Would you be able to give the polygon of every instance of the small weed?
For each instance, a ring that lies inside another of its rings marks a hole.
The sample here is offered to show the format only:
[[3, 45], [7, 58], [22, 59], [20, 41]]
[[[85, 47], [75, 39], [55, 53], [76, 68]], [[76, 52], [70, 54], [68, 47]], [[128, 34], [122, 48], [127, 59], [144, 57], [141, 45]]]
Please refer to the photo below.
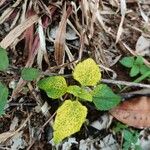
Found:
[[138, 139], [139, 135], [139, 133], [138, 132], [133, 130], [125, 129], [123, 132], [123, 140], [124, 138], [123, 146], [123, 150], [130, 150], [128, 149], [135, 150], [142, 150], [140, 146], [140, 145], [137, 144]]
[[[88, 110], [83, 104], [82, 106], [82, 101], [87, 101], [95, 104], [96, 109], [101, 110], [108, 110], [114, 107], [119, 104], [121, 97], [115, 94], [107, 85], [103, 84], [98, 84], [101, 79], [101, 74], [100, 70], [98, 66], [93, 59], [89, 58], [78, 64], [75, 68], [72, 75], [75, 80], [79, 82], [79, 85], [70, 85], [68, 86], [66, 81], [64, 77], [60, 76], [54, 76], [46, 77], [38, 82], [38, 87], [46, 92], [49, 97], [53, 99], [60, 99], [63, 95], [67, 94], [71, 94], [74, 98], [66, 100], [66, 98], [59, 108], [58, 107], [57, 113], [53, 127], [54, 131], [54, 141], [56, 144], [60, 142], [65, 138], [79, 131], [83, 123], [85, 122]], [[30, 81], [36, 80], [40, 73], [39, 69], [31, 68], [23, 68], [21, 72], [21, 76], [23, 80]], [[0, 114], [3, 114], [4, 108], [7, 102], [8, 94], [8, 88], [0, 82]], [[6, 71], [9, 65], [8, 57], [6, 51], [1, 48], [0, 51], [0, 60], [5, 60], [0, 62], [0, 71]], [[86, 90], [90, 88], [90, 91]]]
[[120, 63], [124, 66], [128, 68], [130, 68], [130, 74], [129, 72], [130, 77], [136, 77], [137, 75], [141, 75], [141, 76], [137, 78], [134, 82], [139, 82], [147, 78], [150, 78], [150, 67], [146, 66], [143, 61], [143, 57], [139, 56], [135, 57], [124, 57], [124, 58], [120, 60]]
[[138, 131], [129, 129], [128, 126], [123, 124], [119, 122], [117, 122], [117, 123], [113, 130], [116, 132], [114, 133], [120, 133], [122, 135], [123, 141], [122, 149], [125, 150], [142, 150], [139, 144], [137, 144], [138, 139], [139, 137], [139, 133]]

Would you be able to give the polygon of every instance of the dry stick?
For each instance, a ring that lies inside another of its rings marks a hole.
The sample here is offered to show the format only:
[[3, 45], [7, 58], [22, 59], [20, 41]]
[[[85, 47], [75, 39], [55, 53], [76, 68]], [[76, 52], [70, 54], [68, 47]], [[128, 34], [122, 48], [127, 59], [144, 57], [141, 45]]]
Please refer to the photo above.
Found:
[[118, 85], [118, 84], [121, 85], [125, 85], [131, 87], [131, 86], [145, 88], [150, 88], [150, 85], [146, 84], [136, 83], [125, 81], [121, 81], [117, 80], [119, 81], [115, 80], [107, 79], [102, 79], [102, 82], [105, 83], [115, 84]]
[[51, 121], [56, 114], [58, 112], [54, 112], [52, 116], [47, 120], [41, 128], [40, 130], [43, 131], [43, 130], [47, 124]]

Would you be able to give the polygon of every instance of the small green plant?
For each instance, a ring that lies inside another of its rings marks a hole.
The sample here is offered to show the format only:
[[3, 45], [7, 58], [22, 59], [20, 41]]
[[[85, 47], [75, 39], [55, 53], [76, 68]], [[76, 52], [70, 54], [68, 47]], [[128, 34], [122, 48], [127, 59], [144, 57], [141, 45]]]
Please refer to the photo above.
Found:
[[[58, 108], [53, 127], [54, 131], [54, 136], [53, 141], [54, 139], [55, 144], [57, 144], [63, 140], [65, 138], [79, 131], [83, 123], [85, 122], [88, 111], [86, 107], [82, 104], [82, 101], [87, 101], [92, 103], [93, 102], [98, 110], [108, 110], [114, 107], [118, 104], [119, 104], [121, 98], [117, 95], [113, 93], [113, 92], [107, 85], [103, 84], [96, 85], [100, 82], [101, 78], [101, 73], [99, 68], [93, 59], [89, 58], [78, 64], [75, 68], [73, 72], [73, 78], [77, 81], [78, 81], [80, 85], [70, 85], [68, 86], [64, 77], [60, 76], [53, 76], [44, 78], [38, 82], [38, 87], [46, 92], [48, 96], [49, 97], [53, 99], [58, 99], [67, 93], [73, 95], [74, 98], [68, 100], [64, 100], [64, 101], [60, 107]], [[89, 87], [93, 87], [94, 89], [95, 90], [90, 90], [89, 92]]]
[[119, 122], [118, 121], [113, 129], [115, 132], [116, 133], [118, 133], [122, 135], [123, 141], [122, 149], [125, 150], [131, 150], [129, 149], [133, 150], [131, 149], [136, 150], [142, 150], [139, 144], [138, 143], [139, 133], [138, 131], [129, 129], [128, 126]]
[[135, 57], [125, 57], [120, 60], [120, 63], [124, 66], [128, 68], [130, 68], [130, 74], [129, 72], [130, 77], [134, 77], [140, 74], [141, 76], [133, 82], [139, 82], [147, 78], [150, 78], [150, 67], [149, 67], [144, 64], [143, 57], [139, 56]]
[[123, 146], [123, 150], [127, 150], [131, 149], [138, 150], [142, 150], [140, 146], [140, 145], [137, 144], [138, 139], [139, 137], [139, 133], [138, 132], [134, 130], [130, 130], [128, 129], [127, 131], [127, 129], [123, 131], [123, 140], [124, 138]]

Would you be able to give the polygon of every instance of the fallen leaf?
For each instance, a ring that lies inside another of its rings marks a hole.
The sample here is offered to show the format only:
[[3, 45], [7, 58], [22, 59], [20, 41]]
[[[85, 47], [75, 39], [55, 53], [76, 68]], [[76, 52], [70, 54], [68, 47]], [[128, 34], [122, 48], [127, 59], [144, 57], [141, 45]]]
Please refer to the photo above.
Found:
[[[29, 28], [28, 27], [24, 33], [25, 41], [24, 56], [28, 56], [29, 52], [30, 51], [31, 51], [33, 43], [34, 31], [34, 25], [32, 24]], [[30, 9], [27, 11], [26, 18], [33, 17], [31, 16], [35, 15], [35, 12], [31, 9]]]
[[148, 23], [149, 22], [149, 18], [142, 9], [140, 3], [138, 2], [139, 9], [142, 17], [145, 22]]
[[0, 42], [0, 46], [6, 49], [8, 47], [14, 42], [17, 38], [18, 37], [29, 27], [33, 24], [38, 21], [39, 18], [38, 15], [32, 15], [34, 16], [30, 17], [16, 27], [8, 33], [4, 39]]
[[130, 126], [132, 126], [138, 128], [146, 128], [150, 127], [150, 115], [149, 117], [150, 111], [150, 97], [142, 96], [141, 97], [137, 96], [139, 97], [129, 99], [125, 101], [116, 107], [110, 110], [110, 112], [112, 115], [113, 116], [120, 121]]
[[9, 138], [10, 138], [19, 132], [20, 132], [20, 131], [26, 124], [29, 120], [32, 114], [30, 114], [26, 119], [20, 126], [16, 131], [10, 131], [4, 132], [0, 134], [0, 143], [6, 142], [5, 141]]
[[67, 20], [70, 15], [72, 11], [72, 7], [70, 5], [67, 10], [67, 12], [65, 9], [67, 8], [64, 8], [64, 12], [62, 16], [62, 18], [59, 24], [59, 26], [58, 30], [56, 34], [56, 38], [54, 43], [55, 51], [55, 55], [54, 53], [57, 65], [61, 65], [63, 62], [64, 53], [65, 47], [65, 42], [66, 32], [66, 28]]

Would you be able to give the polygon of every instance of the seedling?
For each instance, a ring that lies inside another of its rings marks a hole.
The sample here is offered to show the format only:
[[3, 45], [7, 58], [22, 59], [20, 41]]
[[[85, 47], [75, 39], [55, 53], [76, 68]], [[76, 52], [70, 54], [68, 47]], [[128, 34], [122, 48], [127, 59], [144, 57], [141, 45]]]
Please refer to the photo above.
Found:
[[130, 68], [130, 74], [129, 72], [130, 77], [134, 77], [140, 74], [141, 76], [134, 81], [135, 82], [139, 82], [147, 78], [150, 78], [150, 67], [146, 66], [143, 61], [143, 57], [139, 56], [135, 57], [124, 57], [120, 62], [122, 65], [128, 68]]
[[137, 131], [131, 130], [128, 129], [127, 131], [127, 129], [123, 131], [123, 140], [124, 138], [123, 146], [123, 150], [127, 150], [131, 149], [138, 150], [142, 150], [140, 145], [138, 144], [137, 143], [139, 137], [139, 133]]
[[[93, 59], [89, 58], [78, 64], [77, 65], [74, 70], [72, 75], [75, 80], [79, 82], [80, 85], [70, 85], [68, 86], [64, 77], [60, 76], [55, 76], [47, 77], [43, 79], [38, 82], [38, 87], [46, 92], [48, 96], [49, 97], [53, 99], [58, 99], [67, 93], [72, 95], [75, 97], [73, 98], [68, 100], [64, 100], [64, 101], [60, 107], [58, 108], [53, 127], [54, 131], [54, 135], [53, 139], [55, 143], [56, 144], [57, 144], [67, 137], [79, 131], [84, 122], [85, 122], [88, 110], [87, 109], [82, 103], [82, 101], [87, 101], [91, 103], [95, 103], [96, 109], [101, 110], [108, 110], [114, 107], [119, 104], [121, 97], [115, 94], [114, 94], [112, 90], [107, 85], [103, 84], [97, 84], [100, 82], [101, 78], [101, 73], [99, 68]], [[94, 87], [92, 88], [94, 89], [89, 92], [86, 87]]]
[[118, 133], [122, 135], [123, 141], [122, 149], [125, 150], [133, 149], [136, 150], [142, 150], [139, 144], [136, 143], [138, 143], [139, 133], [138, 131], [129, 129], [128, 126], [123, 124], [119, 122], [117, 122], [115, 128], [113, 130], [116, 132], [114, 133]]

